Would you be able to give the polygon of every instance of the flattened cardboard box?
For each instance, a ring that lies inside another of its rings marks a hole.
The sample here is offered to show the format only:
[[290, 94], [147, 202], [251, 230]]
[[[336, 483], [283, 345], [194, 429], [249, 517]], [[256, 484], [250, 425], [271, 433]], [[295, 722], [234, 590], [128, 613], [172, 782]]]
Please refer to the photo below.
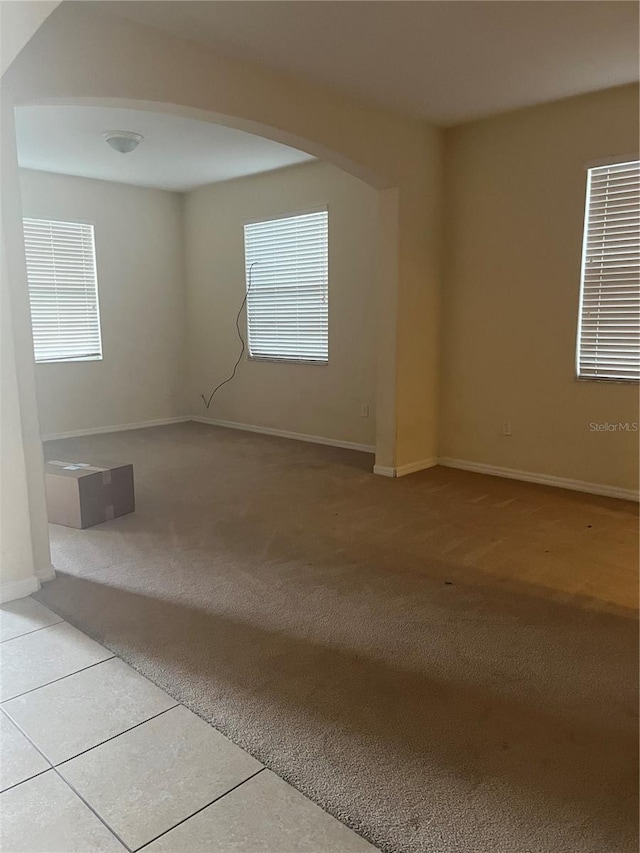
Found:
[[75, 528], [83, 529], [131, 512], [135, 511], [133, 471], [133, 466], [129, 464], [105, 468], [93, 466], [86, 463], [51, 461], [45, 464], [45, 486], [49, 522]]

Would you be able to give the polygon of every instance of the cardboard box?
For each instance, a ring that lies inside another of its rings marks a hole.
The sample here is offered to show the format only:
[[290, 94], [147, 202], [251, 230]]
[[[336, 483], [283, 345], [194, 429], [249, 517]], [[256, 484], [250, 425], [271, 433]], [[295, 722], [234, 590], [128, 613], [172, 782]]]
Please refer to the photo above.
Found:
[[129, 464], [105, 468], [93, 466], [87, 463], [51, 461], [45, 464], [45, 487], [49, 522], [75, 528], [83, 529], [134, 511], [135, 507], [134, 496], [133, 465]]

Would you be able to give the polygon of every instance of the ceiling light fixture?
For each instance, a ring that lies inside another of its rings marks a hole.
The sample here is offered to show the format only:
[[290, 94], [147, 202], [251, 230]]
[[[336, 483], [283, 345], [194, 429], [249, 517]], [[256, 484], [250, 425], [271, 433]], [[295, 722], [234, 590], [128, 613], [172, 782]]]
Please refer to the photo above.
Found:
[[142, 135], [134, 132], [122, 131], [108, 131], [102, 134], [103, 138], [113, 149], [122, 154], [126, 154], [131, 152], [145, 139]]

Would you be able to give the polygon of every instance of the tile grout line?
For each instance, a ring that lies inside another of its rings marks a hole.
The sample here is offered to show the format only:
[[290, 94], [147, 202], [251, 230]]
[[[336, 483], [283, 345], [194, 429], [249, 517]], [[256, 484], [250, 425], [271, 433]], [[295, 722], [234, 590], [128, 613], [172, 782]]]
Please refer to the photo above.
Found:
[[180, 706], [180, 702], [157, 713], [123, 730], [117, 734], [113, 735], [74, 755], [55, 764], [52, 763], [52, 767], [60, 767], [93, 750], [139, 727]]
[[[41, 631], [67, 621], [61, 618], [59, 621], [34, 629], [25, 632], [16, 636], [7, 638], [7, 639], [0, 641], [0, 646], [13, 640], [18, 639], [36, 632]], [[0, 611], [0, 613], [4, 611]]]
[[213, 800], [186, 817], [182, 819], [168, 829], [159, 834], [135, 849], [132, 853], [137, 853], [186, 822], [242, 786], [249, 781], [267, 769], [264, 765], [261, 768], [251, 775], [217, 797]]
[[[64, 777], [51, 762], [37, 744], [32, 741], [28, 734], [15, 722], [3, 708], [2, 710], [5, 715], [26, 738], [33, 748], [37, 750], [47, 763], [49, 765], [49, 769], [37, 774], [39, 777], [49, 772], [50, 768], [56, 775], [78, 798], [98, 819], [103, 826], [119, 841], [128, 853], [132, 853], [131, 849], [109, 825], [85, 799], [80, 792], [75, 789], [71, 783], [67, 781]], [[37, 777], [33, 776], [29, 779], [25, 779], [12, 787], [16, 788]]]
[[7, 640], [2, 640], [0, 644], [5, 644], [22, 638], [33, 633], [55, 627], [63, 623], [70, 624], [60, 617], [59, 621], [43, 626], [6, 639]]
[[52, 769], [52, 767], [48, 767], [36, 773], [29, 777], [18, 782], [8, 786], [1, 791], [0, 795], [5, 793], [13, 789], [42, 775]]
[[[52, 768], [59, 767], [116, 738], [123, 734], [133, 730], [175, 708], [180, 707], [180, 702], [168, 707], [159, 712], [103, 740], [96, 743], [92, 746], [59, 762], [55, 763], [48, 757], [40, 747], [36, 747], [40, 753], [44, 756]], [[35, 744], [31, 738], [16, 719], [14, 719], [9, 710], [0, 705], [0, 710], [35, 747]], [[27, 779], [22, 781], [29, 781]]]
[[[7, 716], [50, 766], [50, 768], [57, 776], [84, 804], [129, 853], [132, 853], [132, 850], [95, 810], [86, 800], [62, 775], [37, 745], [21, 727], [2, 709], [3, 713]], [[25, 780], [14, 787], [18, 787], [20, 784], [24, 784], [31, 780]], [[39, 776], [50, 771], [44, 770]]]
[[110, 657], [103, 659], [66, 675], [40, 685], [37, 687], [32, 688], [23, 692], [7, 698], [0, 701], [0, 707], [6, 703], [40, 689], [51, 684], [56, 683], [88, 669], [97, 666], [110, 660], [117, 656], [112, 654]]
[[59, 772], [55, 766], [52, 766], [52, 769], [63, 782], [84, 804], [105, 827], [120, 843], [128, 853], [132, 853], [132, 850], [109, 824], [102, 817], [69, 781]]

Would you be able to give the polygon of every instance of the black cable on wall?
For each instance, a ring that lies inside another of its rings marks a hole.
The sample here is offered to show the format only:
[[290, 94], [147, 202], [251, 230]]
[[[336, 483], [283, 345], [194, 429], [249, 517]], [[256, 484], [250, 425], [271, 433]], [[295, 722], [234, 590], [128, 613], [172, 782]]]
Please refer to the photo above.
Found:
[[208, 398], [201, 393], [201, 397], [207, 410], [208, 410], [215, 395], [224, 385], [232, 381], [235, 375], [246, 348], [246, 344], [241, 332], [240, 325], [240, 318], [243, 310], [247, 302], [248, 295], [251, 289], [252, 277], [252, 273], [253, 267], [259, 262], [255, 261], [250, 265], [248, 275], [248, 285], [236, 318], [236, 328], [238, 337], [241, 343], [241, 350], [230, 376], [214, 388]]

